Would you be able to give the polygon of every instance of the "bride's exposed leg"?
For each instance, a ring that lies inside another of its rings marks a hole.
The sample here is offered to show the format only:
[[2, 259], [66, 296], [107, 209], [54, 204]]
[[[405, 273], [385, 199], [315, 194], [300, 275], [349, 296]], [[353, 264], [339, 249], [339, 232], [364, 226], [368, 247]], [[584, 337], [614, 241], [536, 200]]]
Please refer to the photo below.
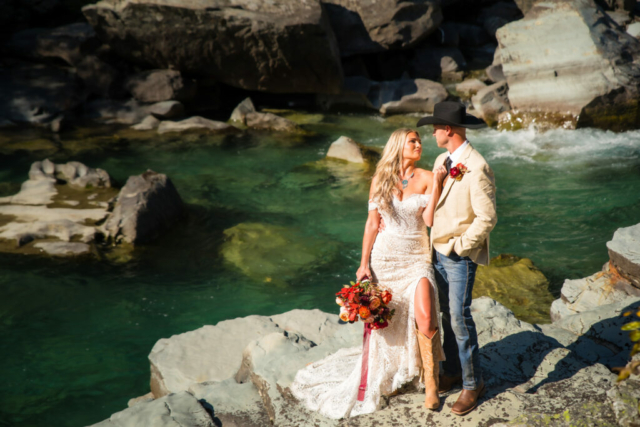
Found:
[[434, 294], [432, 286], [427, 278], [422, 278], [418, 284], [415, 294], [414, 305], [414, 313], [419, 332], [431, 339], [437, 331], [438, 323], [435, 311]]
[[418, 338], [419, 347], [422, 361], [422, 371], [423, 381], [425, 385], [425, 406], [429, 409], [438, 409], [440, 403], [438, 394], [439, 361], [440, 347], [441, 345], [436, 312], [433, 288], [427, 278], [422, 278], [418, 284], [415, 295], [414, 304], [414, 311], [417, 327], [416, 334]]

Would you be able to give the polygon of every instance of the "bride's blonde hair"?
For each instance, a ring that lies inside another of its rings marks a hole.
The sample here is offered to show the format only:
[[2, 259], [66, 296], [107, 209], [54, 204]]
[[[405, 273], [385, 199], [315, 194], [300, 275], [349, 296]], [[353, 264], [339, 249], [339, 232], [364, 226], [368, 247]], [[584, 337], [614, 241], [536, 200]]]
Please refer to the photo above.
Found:
[[376, 183], [373, 189], [372, 199], [376, 201], [381, 208], [386, 210], [391, 206], [393, 194], [398, 191], [398, 185], [400, 181], [401, 163], [402, 165], [404, 144], [408, 135], [413, 132], [419, 137], [419, 133], [415, 130], [408, 128], [400, 128], [393, 132], [390, 137], [384, 148], [381, 158], [377, 164], [374, 179]]

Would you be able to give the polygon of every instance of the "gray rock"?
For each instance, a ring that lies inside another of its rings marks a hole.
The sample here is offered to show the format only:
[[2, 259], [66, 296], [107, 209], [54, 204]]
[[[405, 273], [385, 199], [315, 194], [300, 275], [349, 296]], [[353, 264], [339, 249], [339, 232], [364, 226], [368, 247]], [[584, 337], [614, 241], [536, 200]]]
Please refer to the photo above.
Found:
[[631, 379], [616, 385], [607, 391], [607, 396], [608, 400], [612, 406], [616, 417], [617, 425], [624, 427], [632, 427], [637, 425], [640, 420], [640, 412], [638, 403], [640, 399], [640, 382]]
[[[548, 112], [577, 118], [577, 127], [601, 127], [613, 130], [620, 130], [637, 127], [635, 111], [637, 104], [640, 67], [635, 60], [640, 53], [640, 41], [627, 34], [591, 1], [584, 0], [576, 1], [562, 0], [555, 2], [540, 2], [533, 6], [522, 20], [512, 22], [499, 29], [496, 35], [499, 42], [502, 67], [509, 86], [509, 99], [513, 108], [525, 112]], [[566, 35], [557, 32], [559, 28], [566, 30]], [[615, 122], [606, 118], [616, 117]]]
[[442, 84], [432, 81], [424, 79], [416, 79], [414, 80], [402, 80], [390, 82], [380, 82], [378, 93], [370, 92], [368, 96], [374, 106], [379, 106], [380, 114], [426, 113], [433, 113], [433, 109], [436, 103], [446, 100], [448, 97], [448, 93]]
[[374, 109], [379, 111], [383, 114], [396, 114], [417, 112], [424, 113], [432, 113], [434, 104], [447, 99], [448, 93], [442, 84], [424, 79], [406, 79], [382, 82], [375, 82], [363, 77], [351, 77], [345, 79], [345, 86], [342, 93], [337, 95], [318, 96], [318, 102], [322, 108], [329, 109], [339, 106], [343, 108], [366, 109]]
[[142, 102], [149, 103], [173, 100], [184, 101], [188, 101], [194, 98], [196, 94], [196, 83], [183, 77], [178, 70], [151, 70], [138, 73], [128, 77], [124, 84], [125, 89], [136, 99]]
[[40, 249], [46, 253], [53, 256], [64, 256], [64, 257], [81, 255], [90, 253], [90, 247], [87, 243], [73, 242], [42, 242], [34, 244], [34, 247]]
[[178, 101], [173, 100], [171, 101], [166, 101], [158, 102], [154, 104], [149, 107], [149, 113], [159, 119], [173, 119], [178, 118], [183, 116], [185, 111], [184, 105]]
[[638, 38], [640, 35], [640, 22], [634, 22], [627, 26], [626, 30], [628, 34], [632, 36], [633, 37]]
[[502, 64], [492, 64], [485, 69], [487, 75], [490, 80], [495, 83], [506, 80], [504, 74], [502, 67]]
[[114, 414], [108, 419], [92, 426], [94, 427], [138, 427], [142, 425], [152, 427], [214, 427], [215, 425], [211, 417], [194, 396], [185, 391], [148, 402], [142, 402], [130, 408]]
[[125, 101], [105, 99], [97, 99], [84, 105], [84, 110], [85, 118], [109, 124], [124, 124], [131, 125], [139, 123], [150, 114], [148, 105], [144, 105], [133, 99]]
[[602, 271], [586, 278], [565, 281], [561, 290], [561, 298], [553, 302], [550, 313], [552, 321], [556, 321], [565, 316], [571, 315], [590, 310], [601, 305], [605, 305], [626, 300], [631, 297], [640, 297], [640, 290], [619, 276], [608, 271]]
[[456, 92], [463, 98], [470, 98], [481, 90], [487, 87], [485, 83], [477, 79], [473, 78], [471, 79], [467, 79], [462, 82], [457, 84], [455, 87]]
[[146, 394], [138, 397], [137, 398], [133, 398], [128, 401], [127, 405], [129, 408], [136, 405], [137, 404], [145, 402], [150, 402], [154, 400], [153, 394], [150, 392]]
[[239, 122], [246, 126], [246, 118], [247, 114], [257, 112], [251, 98], [246, 98], [235, 108], [230, 117], [230, 121], [235, 122]]
[[182, 214], [184, 208], [182, 200], [170, 179], [165, 175], [150, 170], [140, 175], [130, 176], [118, 195], [116, 204], [113, 211], [104, 224], [102, 229], [106, 237], [116, 242], [123, 240], [132, 244], [142, 243], [150, 240], [155, 237], [160, 230], [168, 227], [176, 221]]
[[441, 78], [446, 78], [457, 72], [464, 70], [467, 66], [465, 59], [459, 49], [451, 47], [423, 47], [425, 48], [416, 49], [414, 57], [410, 64], [410, 73], [413, 78], [422, 78], [431, 80], [435, 80]]
[[[327, 18], [319, 1], [278, 0], [269, 2], [256, 2], [252, 0], [235, 0], [219, 3], [191, 1], [186, 8], [183, 0], [153, 0], [142, 3], [137, 1], [104, 0], [96, 4], [83, 7], [83, 13], [98, 35], [119, 55], [146, 68], [171, 69], [190, 75], [214, 78], [220, 82], [245, 89], [282, 93], [334, 93], [341, 87], [342, 77], [338, 48]], [[314, 52], [308, 55], [300, 55], [300, 52]]]
[[300, 131], [300, 129], [297, 124], [289, 120], [271, 113], [266, 113], [258, 112], [250, 98], [246, 98], [233, 111], [229, 120], [254, 129], [290, 132]]
[[357, 143], [352, 139], [342, 135], [340, 138], [332, 143], [325, 157], [340, 159], [355, 163], [364, 163], [365, 161], [361, 150]]
[[640, 288], [640, 224], [624, 228], [620, 228], [615, 232], [612, 240], [607, 242], [607, 246], [611, 263], [619, 273], [637, 287]]
[[31, 59], [38, 60], [58, 58], [73, 66], [79, 63], [86, 54], [101, 45], [93, 29], [88, 23], [75, 23], [51, 29], [39, 28], [34, 28], [18, 32], [12, 35], [7, 46], [15, 55]]
[[215, 326], [207, 325], [199, 329], [159, 340], [153, 347], [149, 356], [152, 372], [151, 389], [155, 397], [160, 397], [170, 393], [187, 390], [194, 384], [209, 381], [223, 381], [234, 376], [240, 368], [242, 360], [242, 353], [245, 347], [252, 341], [274, 332], [282, 332], [281, 328], [274, 324], [269, 318], [261, 316], [251, 316], [243, 318], [228, 320], [219, 323]]
[[132, 129], [139, 130], [152, 130], [157, 129], [161, 121], [152, 115], [148, 115], [143, 121], [138, 124], [131, 126]]
[[195, 116], [190, 118], [179, 121], [162, 121], [158, 126], [158, 133], [162, 134], [172, 132], [199, 131], [205, 131], [213, 133], [232, 133], [239, 132], [238, 129], [226, 123], [210, 120], [199, 116]]
[[632, 20], [632, 18], [629, 13], [630, 12], [617, 10], [618, 11], [611, 11], [607, 12], [608, 17], [612, 19], [615, 23], [622, 27], [626, 27]]
[[294, 132], [300, 130], [299, 126], [295, 123], [289, 120], [271, 113], [251, 112], [245, 116], [247, 127], [255, 129], [276, 131], [285, 132]]
[[47, 125], [64, 113], [73, 110], [81, 104], [85, 98], [81, 83], [70, 69], [44, 65], [36, 65], [24, 63], [18, 63], [14, 66], [9, 68], [0, 68], [0, 117], [15, 123], [27, 123], [37, 125]]
[[472, 98], [473, 107], [482, 119], [490, 125], [497, 123], [500, 113], [511, 110], [509, 95], [509, 86], [506, 80], [499, 82], [479, 90]]
[[399, 49], [410, 48], [421, 41], [438, 28], [443, 18], [438, 2], [432, 1], [406, 2], [399, 0], [366, 0], [362, 1], [344, 0], [321, 0], [328, 13], [330, 22], [336, 37], [341, 55], [350, 56], [358, 54], [379, 52], [391, 49]]
[[[43, 242], [39, 247], [37, 243], [35, 247], [41, 248], [49, 253], [56, 252], [63, 253], [68, 250], [72, 252], [88, 252], [89, 248], [85, 243], [93, 241], [95, 236], [96, 231], [95, 227], [86, 226], [76, 221], [68, 219], [52, 219], [48, 220], [44, 219], [31, 222], [12, 222], [0, 227], [0, 239], [4, 240], [15, 241], [17, 247], [38, 239], [45, 239], [56, 238], [63, 242]], [[78, 238], [82, 243], [65, 245], [74, 237]], [[102, 212], [101, 218], [106, 217], [106, 212]], [[29, 208], [23, 208], [24, 211]]]
[[238, 383], [232, 378], [219, 382], [208, 382], [193, 384], [189, 390], [198, 400], [212, 406], [217, 419], [219, 419], [223, 426], [240, 427], [262, 427], [270, 424], [270, 420], [268, 415], [262, 404], [262, 400], [258, 391], [251, 382], [242, 383]]

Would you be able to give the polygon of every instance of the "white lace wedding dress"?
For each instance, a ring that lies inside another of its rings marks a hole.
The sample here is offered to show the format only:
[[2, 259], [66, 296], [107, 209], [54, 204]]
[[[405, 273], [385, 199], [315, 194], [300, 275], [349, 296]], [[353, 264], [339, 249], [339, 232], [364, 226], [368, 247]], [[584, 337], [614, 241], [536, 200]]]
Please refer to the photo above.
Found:
[[[424, 387], [419, 377], [421, 361], [415, 329], [414, 304], [415, 291], [421, 278], [427, 278], [433, 287], [437, 306], [437, 292], [429, 248], [429, 238], [422, 216], [423, 209], [427, 206], [430, 195], [414, 194], [401, 201], [394, 197], [392, 213], [380, 210], [386, 228], [377, 235], [371, 254], [370, 265], [375, 282], [392, 291], [393, 298], [389, 306], [397, 311], [386, 329], [372, 331], [369, 350], [367, 386], [364, 401], [357, 400], [361, 377], [362, 355], [362, 345], [341, 350], [300, 370], [291, 386], [292, 394], [308, 408], [330, 418], [337, 419], [374, 412], [379, 406], [381, 395], [388, 395], [407, 383], [412, 382], [420, 388]], [[369, 210], [378, 209], [378, 204], [370, 201]]]

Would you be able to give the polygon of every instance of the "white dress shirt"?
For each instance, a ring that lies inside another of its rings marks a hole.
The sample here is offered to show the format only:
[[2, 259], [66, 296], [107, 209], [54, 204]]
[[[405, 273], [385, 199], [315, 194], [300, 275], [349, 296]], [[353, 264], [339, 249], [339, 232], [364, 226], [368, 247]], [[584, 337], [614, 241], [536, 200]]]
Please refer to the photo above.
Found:
[[465, 142], [452, 153], [449, 153], [449, 158], [451, 159], [452, 163], [452, 167], [456, 166], [459, 159], [465, 149], [469, 144], [469, 140], [465, 140]]

